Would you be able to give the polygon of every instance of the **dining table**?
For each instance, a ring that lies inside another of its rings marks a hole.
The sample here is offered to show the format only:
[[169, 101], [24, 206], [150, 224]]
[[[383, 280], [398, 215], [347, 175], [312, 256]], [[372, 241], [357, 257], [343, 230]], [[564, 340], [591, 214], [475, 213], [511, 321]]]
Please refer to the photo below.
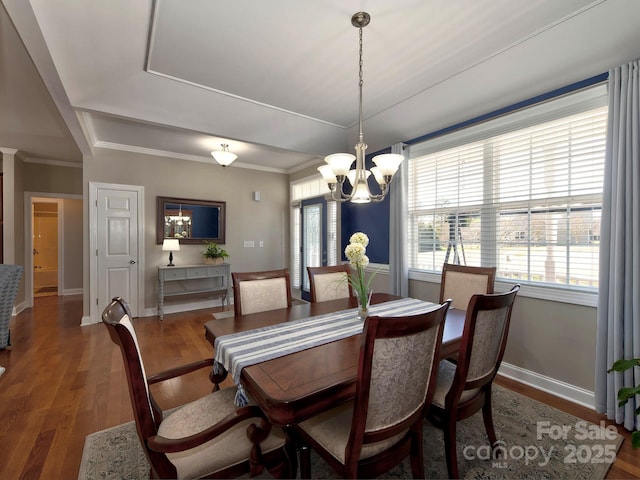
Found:
[[[282, 427], [288, 427], [348, 400], [355, 396], [357, 373], [362, 333], [243, 367], [241, 371], [240, 380], [249, 398], [261, 408], [272, 424]], [[223, 336], [253, 330], [330, 313], [357, 308], [357, 301], [354, 297], [313, 303], [296, 304], [286, 308], [224, 318], [215, 318], [205, 323], [205, 337], [215, 349], [215, 340]], [[440, 357], [446, 358], [456, 354], [460, 347], [466, 311], [449, 309], [445, 321]], [[372, 305], [398, 300], [399, 296], [383, 293], [373, 293], [371, 301]], [[226, 375], [224, 371], [216, 381], [222, 381]]]

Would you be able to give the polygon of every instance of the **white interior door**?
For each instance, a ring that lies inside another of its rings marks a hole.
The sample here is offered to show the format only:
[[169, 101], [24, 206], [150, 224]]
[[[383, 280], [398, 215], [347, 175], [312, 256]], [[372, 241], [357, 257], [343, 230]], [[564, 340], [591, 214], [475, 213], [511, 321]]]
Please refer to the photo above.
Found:
[[96, 233], [97, 275], [97, 304], [101, 310], [116, 296], [122, 297], [129, 304], [133, 317], [138, 316], [139, 294], [140, 253], [139, 248], [139, 191], [111, 188], [97, 188], [97, 229]]

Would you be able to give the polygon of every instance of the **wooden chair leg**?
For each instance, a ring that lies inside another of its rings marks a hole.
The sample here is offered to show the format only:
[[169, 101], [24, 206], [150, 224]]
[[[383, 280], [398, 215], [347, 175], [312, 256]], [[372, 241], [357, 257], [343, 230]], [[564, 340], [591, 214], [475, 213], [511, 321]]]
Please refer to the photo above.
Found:
[[411, 465], [413, 478], [420, 479], [424, 479], [425, 477], [423, 453], [422, 421], [420, 421], [417, 428], [414, 428], [413, 437], [410, 453]]
[[454, 417], [449, 417], [443, 428], [444, 433], [445, 453], [449, 478], [454, 479], [459, 478], [459, 474], [457, 464], [456, 437], [456, 421]]
[[297, 446], [296, 442], [294, 438], [290, 433], [288, 429], [285, 429], [285, 434], [287, 438], [287, 441], [285, 445], [285, 451], [289, 460], [290, 474], [289, 478], [296, 478], [298, 469]]
[[311, 454], [310, 449], [307, 445], [301, 444], [298, 448], [299, 452], [300, 464], [300, 475], [302, 479], [311, 479]]
[[482, 410], [483, 419], [485, 427], [486, 432], [491, 446], [494, 447], [497, 442], [497, 437], [495, 431], [493, 421], [492, 410], [491, 391], [490, 387], [485, 393], [485, 401]]

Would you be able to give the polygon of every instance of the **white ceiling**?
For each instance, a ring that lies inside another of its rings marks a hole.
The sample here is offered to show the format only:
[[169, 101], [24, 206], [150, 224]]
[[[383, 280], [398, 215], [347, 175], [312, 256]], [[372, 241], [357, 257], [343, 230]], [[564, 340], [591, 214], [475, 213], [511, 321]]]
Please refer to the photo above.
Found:
[[210, 151], [227, 142], [239, 158], [234, 165], [288, 173], [316, 162], [325, 154], [352, 149], [358, 134], [358, 30], [351, 25], [351, 14], [365, 9], [373, 20], [363, 31], [364, 65], [364, 135], [369, 153], [603, 72], [640, 56], [640, 0], [345, 0], [246, 0], [240, 1], [188, 0], [1, 0], [11, 20], [0, 10], [1, 41], [0, 84], [0, 119], [0, 147], [18, 148], [29, 158], [78, 163], [96, 147], [146, 152], [211, 163]]

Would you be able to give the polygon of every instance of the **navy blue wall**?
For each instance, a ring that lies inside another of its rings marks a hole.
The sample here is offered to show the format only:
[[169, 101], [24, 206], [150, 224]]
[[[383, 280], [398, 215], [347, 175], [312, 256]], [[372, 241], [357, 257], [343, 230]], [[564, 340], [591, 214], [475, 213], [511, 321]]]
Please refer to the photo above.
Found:
[[[389, 222], [390, 208], [389, 199], [387, 196], [381, 203], [355, 204], [347, 201], [341, 205], [341, 254], [343, 261], [347, 260], [343, 249], [348, 245], [350, 236], [356, 232], [362, 232], [368, 235], [370, 242], [367, 248], [367, 255], [372, 263], [389, 264]], [[377, 154], [390, 153], [390, 148], [366, 156], [365, 167], [369, 169], [374, 166], [371, 160]], [[379, 188], [372, 175], [369, 180], [370, 191], [374, 194], [379, 193]]]

